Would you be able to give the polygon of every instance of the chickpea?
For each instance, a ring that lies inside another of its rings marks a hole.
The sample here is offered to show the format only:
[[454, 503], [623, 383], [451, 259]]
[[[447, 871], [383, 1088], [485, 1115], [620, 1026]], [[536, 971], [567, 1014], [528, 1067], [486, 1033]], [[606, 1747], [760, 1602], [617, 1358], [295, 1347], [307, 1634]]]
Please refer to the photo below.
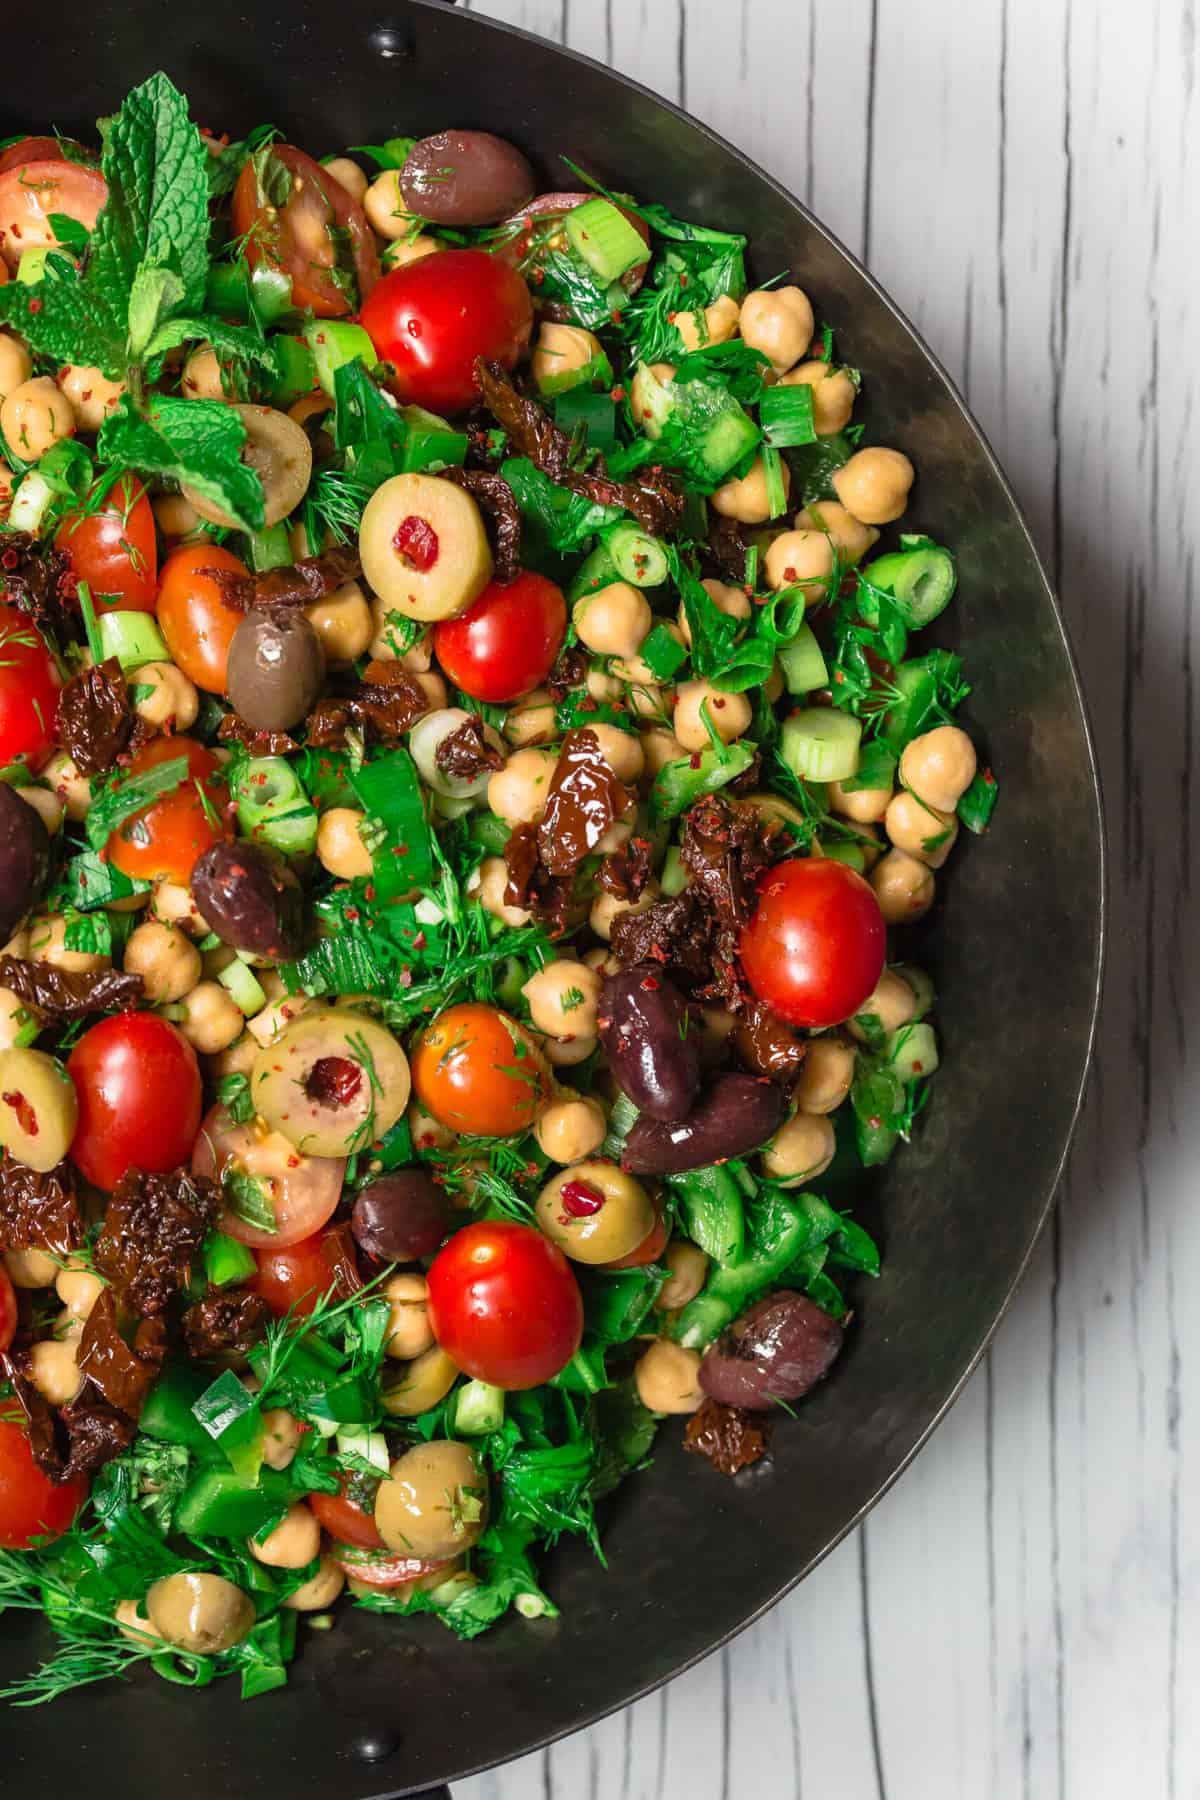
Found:
[[911, 923], [923, 917], [932, 906], [935, 890], [934, 876], [926, 865], [899, 849], [893, 849], [885, 854], [871, 871], [868, 878], [878, 901], [885, 923], [891, 925]]
[[65, 807], [59, 796], [46, 788], [30, 784], [15, 790], [23, 801], [35, 811], [41, 819], [49, 835], [54, 836], [61, 825]]
[[[542, 1189], [536, 1204], [537, 1222], [544, 1233], [571, 1259], [586, 1264], [602, 1264], [624, 1256], [644, 1242], [654, 1227], [656, 1214], [649, 1194], [639, 1180], [608, 1161], [592, 1160], [571, 1164], [559, 1171]], [[596, 1204], [596, 1210], [578, 1215], [568, 1209], [571, 1188], [584, 1190]]]
[[793, 530], [782, 532], [770, 545], [765, 556], [765, 571], [769, 585], [776, 591], [799, 584], [804, 585], [806, 605], [815, 605], [825, 598], [827, 590], [827, 577], [832, 574], [835, 562], [834, 548], [829, 538], [820, 531]]
[[534, 694], [525, 697], [520, 706], [510, 710], [502, 728], [503, 737], [514, 749], [534, 746], [551, 741], [557, 736], [558, 730], [554, 703], [543, 690], [536, 690]]
[[620, 781], [628, 785], [636, 783], [643, 772], [645, 760], [643, 748], [637, 734], [606, 723], [594, 723], [589, 728], [596, 736], [603, 759]]
[[679, 685], [673, 716], [674, 734], [686, 752], [707, 750], [710, 746], [710, 737], [701, 711], [705, 709], [719, 738], [725, 743], [733, 742], [748, 729], [752, 716], [752, 705], [744, 694], [725, 692], [701, 680], [690, 680]]
[[304, 1429], [299, 1420], [286, 1408], [271, 1408], [263, 1412], [263, 1461], [270, 1469], [283, 1470], [291, 1464], [303, 1440]]
[[77, 1364], [75, 1343], [64, 1339], [47, 1339], [35, 1343], [30, 1350], [30, 1374], [34, 1385], [51, 1406], [62, 1406], [68, 1404], [78, 1392], [82, 1380]]
[[157, 662], [144, 665], [136, 671], [136, 686], [148, 686], [152, 691], [135, 701], [135, 709], [139, 716], [155, 727], [170, 725], [172, 730], [185, 731], [195, 722], [199, 708], [198, 690], [187, 676], [172, 663]]
[[[721, 484], [710, 497], [710, 504], [717, 513], [745, 524], [755, 525], [767, 523], [773, 515], [768, 497], [766, 469], [760, 454], [755, 460], [748, 474], [740, 478], [734, 477]], [[785, 501], [790, 491], [791, 477], [789, 466], [784, 462], [781, 466]]]
[[321, 641], [328, 662], [334, 664], [351, 663], [367, 651], [373, 637], [373, 625], [371, 608], [358, 581], [351, 581], [340, 587], [327, 597], [304, 608]]
[[645, 762], [644, 774], [653, 779], [667, 763], [684, 757], [687, 753], [672, 731], [660, 726], [655, 726], [640, 732]]
[[204, 345], [192, 351], [185, 361], [181, 378], [181, 392], [185, 398], [222, 402], [230, 400], [220, 362], [216, 354], [210, 346]]
[[829, 786], [829, 804], [832, 812], [860, 824], [875, 824], [883, 819], [892, 797], [893, 788], [865, 789], [847, 792], [839, 781], [830, 781]]
[[82, 823], [90, 809], [92, 799], [90, 780], [78, 770], [72, 758], [64, 750], [53, 754], [41, 771], [41, 780], [49, 786], [63, 803], [68, 820], [74, 823]]
[[589, 924], [593, 933], [605, 942], [609, 941], [615, 920], [625, 912], [640, 913], [647, 911], [662, 895], [657, 882], [649, 881], [637, 901], [628, 901], [606, 892], [601, 892], [594, 901], [589, 912]]
[[832, 1162], [836, 1146], [834, 1128], [826, 1116], [798, 1112], [785, 1123], [762, 1152], [762, 1163], [765, 1174], [789, 1185], [819, 1176]]
[[437, 1150], [453, 1146], [457, 1140], [456, 1134], [433, 1117], [418, 1100], [413, 1100], [408, 1107], [407, 1118], [414, 1146], [417, 1151]]
[[398, 1380], [384, 1388], [381, 1399], [384, 1410], [393, 1416], [415, 1417], [438, 1403], [449, 1392], [460, 1372], [457, 1366], [439, 1346], [435, 1345], [405, 1365]]
[[[750, 600], [743, 588], [711, 578], [705, 578], [701, 584], [721, 613], [740, 621], [748, 619], [752, 611]], [[679, 633], [685, 646], [690, 650], [692, 642], [691, 630], [685, 609], [681, 602], [677, 617]]]
[[913, 794], [901, 790], [889, 803], [884, 820], [885, 830], [894, 847], [925, 863], [931, 868], [939, 868], [945, 863], [959, 831], [954, 813], [945, 813], [926, 805]]
[[879, 531], [873, 526], [863, 524], [836, 501], [816, 501], [795, 516], [794, 523], [797, 530], [815, 530], [824, 532], [835, 549], [842, 564], [848, 566], [855, 566], [879, 538]]
[[150, 909], [153, 916], [164, 923], [174, 925], [194, 936], [199, 937], [207, 935], [208, 927], [196, 907], [189, 888], [182, 885], [164, 881], [154, 883], [151, 895]]
[[261, 1540], [247, 1539], [247, 1547], [254, 1558], [267, 1566], [288, 1569], [302, 1568], [318, 1556], [320, 1548], [320, 1525], [309, 1507], [302, 1500], [291, 1504], [284, 1519]]
[[70, 401], [49, 376], [32, 377], [13, 389], [0, 405], [0, 430], [10, 448], [25, 461], [35, 462], [57, 443], [74, 435], [77, 428], [75, 413]]
[[840, 433], [850, 421], [857, 393], [855, 383], [847, 371], [820, 360], [802, 362], [782, 376], [780, 386], [805, 385], [812, 390], [813, 424], [818, 436]]
[[546, 320], [541, 324], [531, 361], [531, 372], [537, 387], [553, 392], [561, 383], [560, 378], [585, 369], [605, 355], [599, 340], [592, 332], [580, 327]]
[[261, 1046], [247, 1029], [226, 1049], [207, 1057], [205, 1066], [207, 1074], [215, 1081], [232, 1074], [250, 1074]]
[[586, 1061], [598, 1048], [598, 1036], [580, 1033], [557, 1038], [550, 1037], [539, 1040], [539, 1047], [548, 1063], [554, 1067], [572, 1067]]
[[622, 698], [624, 690], [622, 681], [614, 674], [602, 668], [590, 667], [585, 678], [585, 685], [588, 693], [592, 698], [602, 702], [619, 702]]
[[472, 1548], [485, 1529], [488, 1510], [487, 1480], [470, 1448], [454, 1439], [440, 1439], [414, 1447], [396, 1459], [377, 1492], [374, 1513], [376, 1526], [387, 1548], [399, 1553], [432, 1561], [447, 1558]]
[[807, 1115], [831, 1114], [848, 1096], [852, 1082], [855, 1064], [855, 1053], [852, 1046], [835, 1037], [820, 1037], [812, 1040], [792, 1091], [793, 1102]]
[[126, 1599], [119, 1602], [114, 1611], [114, 1616], [122, 1635], [131, 1641], [144, 1645], [149, 1638], [161, 1641], [161, 1635], [142, 1612], [138, 1602], [132, 1599]]
[[59, 388], [73, 408], [79, 429], [90, 433], [99, 431], [106, 418], [114, 412], [122, 395], [127, 391], [124, 380], [109, 380], [98, 367], [67, 364], [59, 369], [56, 378]]
[[9, 517], [16, 486], [16, 477], [12, 471], [0, 465], [0, 522], [6, 521]]
[[690, 1414], [697, 1411], [705, 1397], [699, 1382], [701, 1358], [699, 1351], [685, 1348], [668, 1339], [657, 1339], [638, 1362], [634, 1372], [638, 1394], [643, 1404], [649, 1411], [659, 1414]]
[[384, 661], [397, 661], [406, 672], [418, 674], [429, 672], [432, 662], [432, 629], [424, 631], [413, 642], [409, 642], [411, 621], [376, 597], [371, 608], [374, 634], [370, 648], [370, 655]]
[[194, 1049], [203, 1054], [214, 1054], [230, 1046], [243, 1032], [244, 1016], [226, 988], [216, 981], [201, 980], [179, 1004], [183, 1015], [178, 1022], [178, 1028]]
[[[609, 666], [611, 672], [623, 683], [639, 684], [645, 686], [656, 683], [659, 679], [640, 654], [633, 657], [612, 659]], [[690, 641], [681, 625], [671, 622], [659, 621], [663, 630], [676, 644], [685, 649], [690, 647]]]
[[381, 265], [388, 272], [422, 259], [441, 250], [443, 246], [438, 240], [426, 233], [419, 233], [415, 236], [394, 240], [385, 247], [381, 257]]
[[211, 1654], [228, 1650], [248, 1635], [256, 1620], [254, 1604], [242, 1590], [220, 1576], [204, 1572], [186, 1572], [164, 1577], [152, 1585], [145, 1599], [146, 1612], [155, 1630], [167, 1641], [194, 1653]]
[[894, 521], [904, 512], [915, 475], [912, 463], [902, 452], [882, 447], [872, 447], [856, 452], [831, 478], [837, 498], [854, 517], [867, 524], [880, 525]]
[[655, 1302], [658, 1311], [672, 1311], [684, 1307], [700, 1292], [706, 1282], [710, 1261], [709, 1256], [696, 1245], [687, 1240], [677, 1238], [668, 1245], [663, 1260], [670, 1273]]
[[557, 755], [534, 747], [514, 752], [503, 769], [492, 774], [488, 782], [487, 797], [489, 808], [511, 826], [537, 822], [544, 811], [552, 777], [557, 763]]
[[369, 184], [367, 175], [360, 166], [348, 157], [341, 156], [332, 158], [323, 164], [327, 173], [345, 189], [357, 203], [361, 205]]
[[793, 285], [771, 289], [757, 290], [748, 294], [742, 304], [740, 322], [741, 334], [744, 341], [767, 356], [776, 374], [781, 375], [797, 363], [812, 343], [815, 326], [812, 306], [806, 294], [799, 287]]
[[470, 892], [477, 894], [485, 910], [513, 930], [530, 922], [532, 914], [527, 910], [507, 903], [504, 897], [508, 880], [507, 866], [502, 856], [485, 858], [469, 888]]
[[704, 346], [722, 344], [732, 339], [738, 330], [741, 308], [739, 302], [726, 293], [702, 310], [681, 310], [672, 315], [671, 321], [683, 342], [686, 351], [693, 352]]
[[402, 238], [410, 231], [412, 217], [404, 202], [400, 188], [398, 169], [383, 170], [367, 187], [360, 203], [373, 230], [381, 237], [390, 241]]
[[612, 854], [623, 848], [633, 832], [633, 819], [627, 818], [614, 821], [599, 838], [594, 848], [596, 853], [602, 855]]
[[619, 960], [613, 953], [602, 946], [598, 946], [586, 952], [582, 959], [585, 965], [602, 976], [615, 974], [619, 972], [622, 966]]
[[0, 988], [0, 1050], [16, 1047], [18, 1039], [22, 1034], [27, 1023], [40, 1018], [34, 1009], [26, 1007], [23, 1001], [11, 990]]
[[69, 1267], [58, 1269], [54, 1285], [59, 1296], [71, 1317], [85, 1321], [106, 1285], [105, 1281], [90, 1269]]
[[78, 972], [92, 972], [111, 966], [111, 959], [107, 954], [70, 950], [65, 947], [67, 921], [60, 915], [34, 917], [30, 926], [29, 956], [32, 961], [46, 964], [69, 973]]
[[448, 691], [445, 681], [440, 675], [430, 672], [416, 672], [415, 677], [416, 683], [425, 693], [428, 710], [442, 710], [448, 705]]
[[59, 1271], [59, 1262], [47, 1251], [35, 1246], [4, 1251], [2, 1260], [12, 1285], [19, 1289], [41, 1289], [54, 1285]]
[[944, 724], [912, 740], [902, 752], [899, 768], [901, 782], [928, 805], [944, 813], [953, 813], [962, 795], [975, 777], [977, 764], [975, 748], [966, 732], [956, 726]]
[[336, 1601], [345, 1586], [346, 1578], [341, 1568], [327, 1555], [321, 1555], [317, 1573], [293, 1591], [281, 1604], [288, 1609], [303, 1612], [318, 1612], [326, 1610]]
[[597, 654], [624, 657], [636, 656], [652, 626], [653, 618], [649, 604], [641, 590], [624, 581], [617, 581], [576, 601], [571, 615], [581, 643]]
[[342, 880], [369, 876], [372, 872], [372, 858], [362, 840], [360, 830], [367, 816], [360, 810], [348, 807], [335, 807], [321, 815], [318, 826], [316, 849], [318, 860], [329, 873]]
[[180, 1001], [197, 985], [201, 976], [201, 958], [193, 943], [177, 928], [152, 919], [137, 926], [126, 943], [124, 962], [125, 971], [141, 975], [150, 1004], [162, 1004]]
[[914, 1018], [917, 1008], [916, 996], [907, 982], [894, 969], [885, 969], [875, 989], [859, 1007], [854, 1018], [847, 1022], [846, 1028], [859, 1042], [868, 1042], [870, 1034], [857, 1023], [860, 1018], [874, 1019], [879, 1030], [889, 1033], [898, 1029]]
[[152, 502], [152, 507], [159, 530], [166, 539], [181, 540], [187, 538], [198, 530], [201, 520], [191, 503], [180, 494], [163, 494], [155, 497]]
[[607, 1134], [607, 1123], [603, 1109], [595, 1099], [572, 1094], [564, 1089], [561, 1095], [546, 1106], [535, 1120], [534, 1134], [539, 1147], [552, 1163], [565, 1166], [590, 1157], [599, 1150]]
[[563, 959], [554, 961], [536, 972], [526, 981], [521, 990], [529, 1005], [531, 1019], [537, 1029], [552, 1037], [581, 1034], [596, 1035], [601, 980], [596, 972], [578, 960]]
[[389, 1278], [382, 1290], [383, 1298], [390, 1304], [386, 1355], [398, 1360], [411, 1361], [431, 1349], [435, 1342], [433, 1331], [428, 1319], [428, 1287], [424, 1276], [414, 1273], [399, 1273]]
[[0, 333], [0, 403], [13, 392], [28, 381], [32, 373], [32, 360], [26, 347], [5, 330]]

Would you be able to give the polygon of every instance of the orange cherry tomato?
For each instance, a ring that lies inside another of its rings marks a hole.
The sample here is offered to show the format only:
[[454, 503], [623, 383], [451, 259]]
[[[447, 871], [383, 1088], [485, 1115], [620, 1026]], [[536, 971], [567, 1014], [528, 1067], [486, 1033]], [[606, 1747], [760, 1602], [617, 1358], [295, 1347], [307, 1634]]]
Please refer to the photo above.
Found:
[[448, 1008], [420, 1034], [410, 1054], [414, 1095], [440, 1124], [454, 1131], [477, 1136], [502, 1137], [526, 1130], [552, 1089], [548, 1072], [528, 1033], [515, 1019], [484, 1003], [464, 1003]]
[[245, 577], [250, 572], [239, 558], [219, 546], [197, 545], [172, 551], [162, 567], [156, 610], [158, 621], [174, 662], [197, 687], [219, 695], [225, 692], [229, 646], [244, 615], [226, 603], [210, 570]]
[[28, 1549], [33, 1539], [40, 1536], [57, 1537], [70, 1526], [87, 1493], [87, 1482], [77, 1477], [61, 1484], [52, 1483], [34, 1463], [28, 1437], [21, 1424], [3, 1419], [0, 1423], [0, 1546], [12, 1549]]
[[128, 773], [134, 777], [163, 763], [184, 757], [188, 766], [186, 780], [118, 825], [107, 839], [106, 854], [116, 868], [128, 876], [187, 884], [197, 859], [222, 835], [210, 816], [210, 808], [218, 817], [226, 795], [217, 779], [220, 764], [209, 749], [184, 736], [164, 736], [156, 738], [133, 758]]
[[286, 199], [278, 206], [261, 189], [254, 159], [247, 160], [232, 196], [231, 211], [234, 236], [245, 239], [245, 257], [251, 268], [263, 266], [280, 270], [291, 278], [294, 304], [311, 308], [318, 317], [339, 318], [354, 312], [379, 280], [380, 268], [374, 238], [362, 209], [345, 188], [306, 153], [289, 144], [272, 144], [269, 159], [286, 170], [292, 181]]
[[671, 1232], [661, 1206], [656, 1206], [656, 1221], [650, 1232], [642, 1242], [624, 1256], [601, 1265], [606, 1268], [619, 1270], [645, 1266], [659, 1261], [666, 1246]]
[[54, 538], [56, 548], [65, 554], [76, 579], [88, 583], [97, 612], [120, 609], [153, 613], [156, 609], [158, 560], [154, 516], [143, 486], [133, 477], [123, 476], [114, 484], [97, 509], [68, 513]]

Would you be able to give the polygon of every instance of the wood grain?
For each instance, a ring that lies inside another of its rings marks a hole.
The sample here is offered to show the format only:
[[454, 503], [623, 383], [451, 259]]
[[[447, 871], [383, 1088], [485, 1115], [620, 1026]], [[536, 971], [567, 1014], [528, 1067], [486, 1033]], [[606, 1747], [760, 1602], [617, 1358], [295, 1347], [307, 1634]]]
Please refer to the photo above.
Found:
[[961, 383], [1010, 476], [1058, 583], [1092, 708], [1111, 824], [1112, 948], [1097, 1075], [1054, 1227], [980, 1372], [927, 1450], [870, 1519], [784, 1604], [727, 1650], [640, 1705], [544, 1754], [458, 1786], [456, 1800], [774, 1800], [797, 1795], [853, 1800], [1177, 1800], [1200, 1791], [1200, 1443], [1189, 1416], [1200, 1403], [1200, 1140], [1196, 1055], [1200, 962], [1196, 929], [1196, 567], [1198, 259], [1193, 198], [1200, 166], [1194, 0], [1150, 0], [1135, 12], [1078, 0], [808, 0], [472, 0], [476, 8], [610, 61], [695, 112], [787, 182], [875, 272]]

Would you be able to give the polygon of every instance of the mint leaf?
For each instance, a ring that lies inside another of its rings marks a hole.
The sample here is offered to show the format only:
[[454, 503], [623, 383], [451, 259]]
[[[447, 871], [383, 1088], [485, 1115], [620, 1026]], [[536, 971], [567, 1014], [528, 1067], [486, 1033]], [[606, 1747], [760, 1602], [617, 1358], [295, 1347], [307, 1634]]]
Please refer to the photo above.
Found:
[[184, 299], [184, 285], [181, 277], [169, 268], [142, 265], [134, 278], [128, 303], [128, 334], [130, 355], [135, 360], [141, 360], [161, 324], [168, 320]]
[[101, 164], [111, 192], [94, 230], [88, 283], [105, 293], [114, 309], [122, 295], [127, 306], [141, 265], [174, 270], [182, 279], [181, 303], [193, 310], [202, 310], [208, 263], [208, 160], [198, 130], [189, 119], [186, 100], [161, 71], [127, 95], [106, 139]]
[[161, 324], [146, 345], [147, 357], [155, 356], [185, 343], [199, 341], [208, 343], [220, 359], [231, 359], [244, 363], [253, 363], [272, 374], [276, 373], [276, 357], [270, 346], [253, 327], [232, 324], [211, 315], [199, 317], [174, 317]]
[[86, 280], [43, 280], [34, 287], [13, 281], [0, 288], [0, 321], [17, 331], [33, 351], [59, 362], [98, 366], [110, 379], [120, 379], [126, 371], [124, 311], [118, 316], [94, 294]]
[[151, 396], [144, 415], [137, 412], [126, 394], [102, 426], [96, 446], [100, 459], [120, 467], [167, 477], [188, 485], [221, 507], [244, 531], [263, 527], [263, 489], [258, 475], [240, 461], [246, 430], [236, 410], [222, 403]]

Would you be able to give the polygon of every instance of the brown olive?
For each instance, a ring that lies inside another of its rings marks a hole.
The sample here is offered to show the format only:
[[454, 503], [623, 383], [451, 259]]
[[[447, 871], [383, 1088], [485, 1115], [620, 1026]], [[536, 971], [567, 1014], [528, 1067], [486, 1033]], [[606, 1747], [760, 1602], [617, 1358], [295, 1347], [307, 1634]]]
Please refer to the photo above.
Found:
[[49, 839], [42, 818], [8, 784], [0, 786], [0, 944], [9, 939], [41, 889], [48, 865]]
[[628, 1135], [621, 1166], [638, 1175], [677, 1173], [699, 1168], [720, 1160], [742, 1156], [766, 1143], [781, 1125], [788, 1105], [782, 1088], [766, 1079], [729, 1072], [716, 1077], [685, 1120], [673, 1123], [641, 1115]]
[[297, 956], [303, 935], [303, 896], [297, 879], [282, 859], [263, 847], [245, 842], [218, 841], [196, 863], [191, 878], [192, 897], [205, 923], [222, 941], [235, 949], [279, 962]]
[[488, 1508], [487, 1483], [471, 1450], [459, 1441], [443, 1439], [416, 1446], [397, 1459], [377, 1491], [374, 1513], [376, 1526], [387, 1548], [397, 1553], [430, 1561], [447, 1558], [472, 1548], [486, 1527]]
[[356, 1199], [350, 1224], [357, 1243], [369, 1254], [387, 1261], [408, 1262], [435, 1253], [450, 1230], [450, 1209], [443, 1192], [424, 1170], [414, 1168], [386, 1174], [364, 1186]]
[[842, 1346], [844, 1335], [842, 1324], [803, 1294], [788, 1289], [763, 1298], [741, 1315], [705, 1354], [699, 1370], [700, 1387], [714, 1399], [738, 1407], [765, 1411], [776, 1401], [790, 1402], [803, 1396], [828, 1373]]
[[525, 204], [534, 193], [533, 170], [524, 155], [514, 146], [490, 133], [472, 130], [446, 130], [417, 142], [409, 153], [398, 180], [405, 206], [411, 213], [434, 223], [458, 227], [495, 224]]
[[282, 606], [252, 607], [235, 631], [230, 646], [227, 667], [227, 692], [232, 707], [247, 724], [260, 731], [285, 731], [302, 720], [320, 695], [325, 677], [325, 657], [318, 634], [302, 609]]

